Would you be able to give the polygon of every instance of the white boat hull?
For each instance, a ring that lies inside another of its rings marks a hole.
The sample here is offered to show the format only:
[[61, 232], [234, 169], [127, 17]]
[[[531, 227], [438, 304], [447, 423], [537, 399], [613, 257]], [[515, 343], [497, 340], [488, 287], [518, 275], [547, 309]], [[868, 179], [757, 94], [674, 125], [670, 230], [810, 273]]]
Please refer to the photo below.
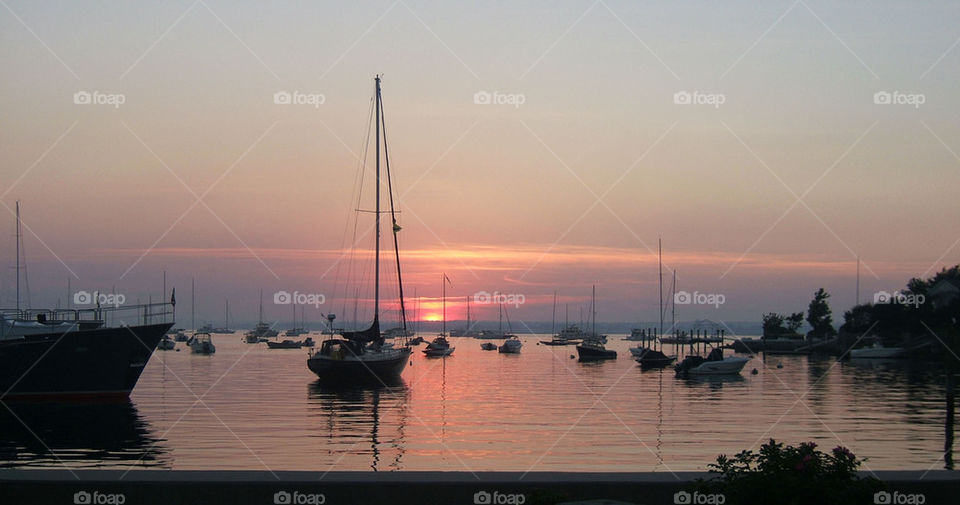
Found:
[[729, 357], [722, 360], [714, 361], [707, 361], [696, 367], [692, 368], [686, 372], [690, 375], [728, 375], [739, 374], [749, 360], [749, 358], [737, 357]]
[[905, 349], [901, 348], [864, 348], [862, 349], [854, 349], [850, 351], [850, 358], [855, 359], [872, 359], [895, 358], [902, 357], [905, 353]]

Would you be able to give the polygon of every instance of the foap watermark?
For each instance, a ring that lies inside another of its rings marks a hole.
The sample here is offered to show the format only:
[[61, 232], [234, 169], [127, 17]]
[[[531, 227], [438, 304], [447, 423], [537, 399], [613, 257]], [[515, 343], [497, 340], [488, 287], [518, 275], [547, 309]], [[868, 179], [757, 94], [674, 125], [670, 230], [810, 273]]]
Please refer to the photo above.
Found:
[[278, 91], [273, 94], [273, 98], [274, 104], [281, 105], [306, 105], [318, 108], [325, 103], [325, 95], [317, 93], [304, 93], [294, 90], [293, 92], [283, 91]]
[[109, 105], [118, 108], [125, 103], [126, 99], [125, 94], [115, 93], [102, 93], [95, 90], [92, 92], [81, 90], [73, 94], [73, 102], [77, 105]]
[[911, 105], [918, 109], [922, 105], [925, 103], [926, 99], [924, 94], [917, 93], [913, 94], [903, 93], [896, 90], [891, 92], [885, 91], [879, 91], [874, 93], [873, 98], [874, 104], [879, 105]]
[[896, 491], [893, 492], [883, 491], [874, 493], [874, 505], [921, 505], [926, 502], [926, 498], [924, 494], [920, 493], [907, 494]]
[[480, 304], [498, 304], [513, 305], [518, 308], [521, 305], [525, 303], [525, 295], [521, 294], [507, 294], [496, 291], [492, 293], [485, 291], [478, 291], [473, 296], [474, 302]]
[[674, 493], [673, 502], [677, 505], [721, 505], [725, 503], [726, 499], [724, 494], [720, 493], [714, 493], [708, 494], [697, 491], [692, 493], [685, 491], [681, 491]]
[[523, 493], [512, 493], [514, 494], [501, 493], [497, 491], [490, 492], [484, 490], [474, 493], [474, 505], [523, 505], [527, 499]]
[[280, 305], [288, 305], [292, 304], [297, 305], [313, 305], [318, 308], [321, 305], [325, 303], [325, 295], [318, 293], [302, 293], [295, 291], [292, 293], [282, 290], [274, 293], [273, 298], [275, 304]]
[[684, 305], [712, 305], [717, 308], [725, 303], [725, 295], [717, 293], [702, 293], [695, 291], [692, 293], [680, 290], [674, 294], [674, 303]]
[[496, 90], [492, 92], [481, 90], [473, 94], [474, 104], [481, 105], [511, 105], [518, 108], [526, 102], [526, 98], [524, 94], [514, 93], [501, 93]]
[[897, 290], [892, 293], [885, 291], [879, 291], [874, 293], [873, 299], [875, 304], [890, 304], [911, 305], [916, 308], [925, 303], [925, 295], [921, 294], [907, 293], [902, 293]]
[[102, 493], [96, 490], [91, 492], [83, 490], [73, 493], [73, 503], [76, 505], [123, 505], [126, 501], [126, 496], [122, 493]]
[[673, 93], [673, 102], [677, 105], [710, 105], [718, 108], [726, 102], [726, 98], [724, 94], [720, 93], [703, 93], [699, 91], [690, 91], [683, 90]]
[[99, 306], [111, 306], [118, 307], [124, 304], [126, 299], [126, 295], [119, 293], [102, 293], [98, 291], [89, 292], [81, 289], [73, 294], [73, 303], [76, 305], [90, 305], [95, 304]]
[[281, 490], [273, 494], [273, 501], [274, 505], [323, 505], [326, 501], [326, 496], [322, 493], [302, 493], [298, 491], [288, 492], [290, 491]]

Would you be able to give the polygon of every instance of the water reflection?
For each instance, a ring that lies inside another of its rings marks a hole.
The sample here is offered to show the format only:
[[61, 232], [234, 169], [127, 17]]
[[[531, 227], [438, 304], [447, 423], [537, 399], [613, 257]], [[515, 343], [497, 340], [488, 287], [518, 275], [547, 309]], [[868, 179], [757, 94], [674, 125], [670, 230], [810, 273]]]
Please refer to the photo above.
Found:
[[[308, 385], [309, 410], [320, 414], [324, 420], [324, 435], [333, 445], [349, 443], [350, 453], [370, 456], [369, 468], [374, 471], [402, 469], [402, 459], [405, 453], [405, 431], [407, 424], [407, 405], [409, 390], [403, 379], [397, 378], [392, 380], [332, 384], [315, 381]], [[389, 462], [384, 469], [381, 459], [384, 454]]]
[[75, 468], [123, 466], [170, 467], [169, 449], [154, 434], [151, 427], [141, 416], [133, 403], [128, 400], [120, 402], [94, 403], [86, 402], [58, 403], [50, 402], [0, 402], [0, 467], [66, 467]]

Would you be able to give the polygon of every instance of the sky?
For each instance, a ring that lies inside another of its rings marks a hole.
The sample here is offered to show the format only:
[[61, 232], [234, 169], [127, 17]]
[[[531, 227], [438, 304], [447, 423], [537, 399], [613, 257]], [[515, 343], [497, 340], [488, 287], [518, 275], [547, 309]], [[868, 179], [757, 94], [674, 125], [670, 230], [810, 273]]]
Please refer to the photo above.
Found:
[[696, 303], [676, 305], [680, 320], [757, 321], [765, 311], [803, 311], [817, 287], [828, 289], [837, 319], [856, 301], [857, 256], [860, 260], [860, 300], [960, 262], [957, 189], [960, 182], [959, 5], [954, 2], [631, 2], [605, 1], [497, 2], [242, 2], [175, 0], [159, 2], [36, 2], [0, 1], [0, 196], [3, 237], [2, 306], [14, 305], [14, 201], [21, 201], [31, 306], [55, 306], [79, 290], [123, 292], [129, 302], [161, 299], [163, 272], [184, 308], [195, 280], [197, 321], [220, 322], [226, 298], [236, 321], [255, 321], [259, 290], [264, 291], [266, 319], [289, 319], [290, 307], [272, 303], [277, 291], [324, 295], [311, 314], [352, 312], [355, 298], [369, 299], [370, 215], [353, 211], [372, 207], [372, 154], [359, 201], [357, 188], [375, 74], [382, 74], [385, 117], [400, 223], [401, 259], [407, 296], [421, 296], [421, 318], [437, 317], [441, 274], [448, 274], [449, 318], [464, 318], [466, 297], [471, 297], [473, 319], [497, 319], [497, 304], [482, 304], [483, 292], [512, 295], [511, 318], [549, 322], [555, 297], [574, 314], [588, 305], [595, 285], [599, 321], [656, 321], [659, 309], [657, 243], [662, 240], [666, 301], [675, 269], [677, 289]]

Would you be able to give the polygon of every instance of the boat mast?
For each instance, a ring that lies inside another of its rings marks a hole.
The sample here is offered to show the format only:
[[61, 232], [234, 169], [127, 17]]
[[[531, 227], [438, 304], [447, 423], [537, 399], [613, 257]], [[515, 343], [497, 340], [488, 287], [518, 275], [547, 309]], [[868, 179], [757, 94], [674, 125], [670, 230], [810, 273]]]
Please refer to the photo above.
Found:
[[592, 299], [591, 303], [592, 321], [592, 333], [595, 338], [598, 336], [596, 332], [596, 313], [595, 290], [595, 284], [592, 288]]
[[20, 256], [21, 224], [19, 200], [16, 203], [16, 223], [15, 227], [16, 243], [16, 304], [17, 318], [20, 318], [19, 310], [20, 312]]
[[191, 279], [191, 326], [194, 330], [197, 328], [195, 322], [195, 279], [193, 276]]
[[259, 323], [262, 324], [263, 322], [263, 314], [262, 293], [262, 289], [260, 289], [259, 294], [259, 316], [258, 314]]
[[445, 297], [446, 275], [442, 274], [441, 284], [442, 286], [442, 328], [441, 335], [445, 335], [446, 332], [445, 327], [446, 318], [445, 315]]
[[375, 78], [375, 102], [376, 156], [376, 206], [375, 213], [376, 217], [375, 234], [375, 291], [374, 322], [377, 326], [379, 311], [380, 249], [380, 233], [381, 229], [380, 200], [380, 133], [381, 98], [380, 85], [380, 77], [378, 74]]
[[555, 330], [556, 308], [557, 293], [556, 289], [554, 293], [553, 304], [552, 322], [551, 327], [551, 334], [554, 334]]
[[467, 327], [465, 333], [469, 333], [470, 331], [470, 301], [469, 303], [470, 297], [468, 296], [466, 297], [467, 315]]
[[663, 309], [662, 274], [662, 244], [661, 239], [658, 239], [658, 252], [659, 274], [659, 309], [660, 313], [659, 326], [659, 334], [662, 335], [663, 333], [663, 316], [664, 318]]
[[857, 256], [856, 275], [857, 273], [856, 280], [856, 305], [859, 305], [860, 281], [860, 261], [859, 256]]
[[675, 299], [671, 303], [671, 331], [676, 333], [675, 320], [675, 308], [676, 286], [676, 270], [673, 270], [673, 278], [672, 293]]

